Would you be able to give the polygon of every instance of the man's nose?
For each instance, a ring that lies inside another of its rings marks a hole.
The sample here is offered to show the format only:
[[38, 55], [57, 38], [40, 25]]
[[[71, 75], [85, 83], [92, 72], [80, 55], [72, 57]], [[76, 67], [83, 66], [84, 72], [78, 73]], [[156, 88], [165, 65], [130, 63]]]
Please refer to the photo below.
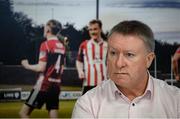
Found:
[[116, 64], [117, 68], [121, 68], [125, 67], [126, 63], [125, 60], [125, 56], [124, 58], [123, 54], [120, 54], [116, 62]]

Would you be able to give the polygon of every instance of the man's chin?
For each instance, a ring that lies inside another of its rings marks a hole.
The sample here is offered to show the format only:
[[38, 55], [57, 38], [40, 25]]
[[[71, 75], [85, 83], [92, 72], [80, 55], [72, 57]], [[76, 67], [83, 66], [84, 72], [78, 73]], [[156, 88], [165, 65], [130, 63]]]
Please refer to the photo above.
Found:
[[112, 79], [112, 80], [120, 82], [123, 82], [128, 80], [127, 77], [116, 77]]
[[95, 41], [97, 41], [97, 37], [95, 37], [91, 38]]

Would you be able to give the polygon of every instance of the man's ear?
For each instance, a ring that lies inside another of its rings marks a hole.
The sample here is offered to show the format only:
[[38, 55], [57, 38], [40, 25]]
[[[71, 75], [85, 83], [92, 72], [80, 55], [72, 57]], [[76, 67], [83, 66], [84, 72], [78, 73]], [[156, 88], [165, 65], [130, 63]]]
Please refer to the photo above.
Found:
[[50, 28], [47, 28], [47, 33], [50, 33]]
[[49, 33], [51, 31], [49, 26], [46, 26], [46, 32]]
[[146, 66], [148, 69], [151, 65], [155, 57], [155, 56], [154, 52], [150, 52], [146, 57]]

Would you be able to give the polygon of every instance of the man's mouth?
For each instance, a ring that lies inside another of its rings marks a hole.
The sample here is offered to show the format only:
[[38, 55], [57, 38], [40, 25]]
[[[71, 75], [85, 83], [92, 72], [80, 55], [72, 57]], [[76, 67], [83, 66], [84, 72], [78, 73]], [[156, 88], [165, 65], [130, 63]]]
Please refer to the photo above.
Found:
[[96, 36], [98, 34], [96, 33], [91, 33], [91, 35]]
[[124, 72], [120, 72], [119, 74], [119, 72], [115, 72], [114, 74], [119, 75], [127, 75], [129, 73]]

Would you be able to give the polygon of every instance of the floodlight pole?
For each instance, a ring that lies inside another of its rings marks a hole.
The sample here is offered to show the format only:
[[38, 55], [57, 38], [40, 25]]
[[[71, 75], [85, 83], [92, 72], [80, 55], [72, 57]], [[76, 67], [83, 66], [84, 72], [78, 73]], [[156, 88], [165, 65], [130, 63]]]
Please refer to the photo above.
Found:
[[96, 18], [98, 21], [99, 17], [99, 0], [96, 0]]

